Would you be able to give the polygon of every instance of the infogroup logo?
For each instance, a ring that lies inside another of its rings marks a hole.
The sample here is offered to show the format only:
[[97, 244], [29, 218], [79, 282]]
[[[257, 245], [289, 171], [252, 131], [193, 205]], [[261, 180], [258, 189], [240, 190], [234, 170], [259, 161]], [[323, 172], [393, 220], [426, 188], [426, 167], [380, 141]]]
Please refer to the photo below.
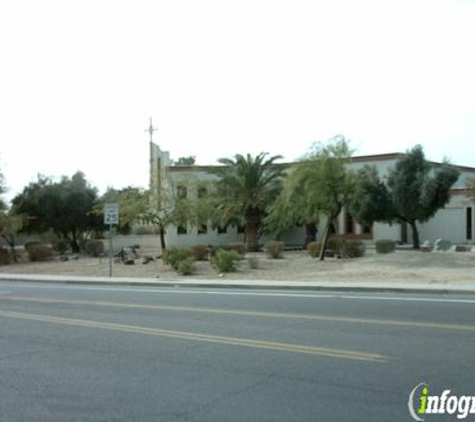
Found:
[[424, 383], [420, 383], [412, 390], [409, 396], [408, 405], [409, 412], [412, 418], [416, 421], [425, 421], [424, 416], [434, 414], [442, 414], [453, 415], [456, 419], [461, 420], [465, 419], [470, 415], [475, 414], [475, 396], [458, 396], [451, 394], [451, 389], [446, 389], [439, 395], [430, 395], [429, 386]]

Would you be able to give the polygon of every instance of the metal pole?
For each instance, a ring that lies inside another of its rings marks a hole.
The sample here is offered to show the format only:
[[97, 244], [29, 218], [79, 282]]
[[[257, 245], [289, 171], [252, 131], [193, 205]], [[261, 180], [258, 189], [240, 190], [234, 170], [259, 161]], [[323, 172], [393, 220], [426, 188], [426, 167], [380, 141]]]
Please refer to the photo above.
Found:
[[109, 227], [109, 277], [112, 277], [112, 260], [113, 254], [112, 249], [113, 245], [112, 238], [112, 224], [110, 224]]

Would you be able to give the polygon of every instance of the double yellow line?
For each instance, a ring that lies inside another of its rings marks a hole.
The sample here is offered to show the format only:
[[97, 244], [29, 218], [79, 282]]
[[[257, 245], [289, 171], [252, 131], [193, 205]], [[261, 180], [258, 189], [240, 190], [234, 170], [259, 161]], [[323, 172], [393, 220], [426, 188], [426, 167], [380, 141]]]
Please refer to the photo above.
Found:
[[388, 358], [378, 354], [350, 351], [284, 343], [227, 337], [170, 330], [112, 323], [102, 322], [90, 320], [74, 319], [18, 312], [0, 311], [0, 317], [7, 318], [26, 320], [71, 326], [99, 329], [138, 334], [188, 340], [212, 343], [277, 351], [310, 355], [363, 361], [378, 362], [385, 362]]

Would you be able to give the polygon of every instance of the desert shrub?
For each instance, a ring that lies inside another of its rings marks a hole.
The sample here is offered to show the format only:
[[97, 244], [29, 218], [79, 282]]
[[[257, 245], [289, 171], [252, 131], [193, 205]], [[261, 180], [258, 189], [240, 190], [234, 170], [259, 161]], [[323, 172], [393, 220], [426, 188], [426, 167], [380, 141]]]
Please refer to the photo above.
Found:
[[395, 251], [396, 246], [396, 242], [392, 240], [388, 239], [381, 239], [377, 241], [376, 242], [376, 252], [380, 254], [386, 254]]
[[42, 244], [38, 241], [31, 241], [26, 243], [25, 243], [24, 247], [26, 252], [30, 252], [29, 251], [30, 248]]
[[249, 267], [252, 269], [258, 269], [259, 265], [259, 259], [256, 257], [248, 257], [247, 259]]
[[222, 247], [222, 249], [229, 251], [234, 251], [238, 253], [240, 255], [239, 259], [242, 259], [244, 256], [246, 252], [246, 245], [243, 243], [232, 243]]
[[271, 258], [275, 259], [279, 259], [283, 258], [283, 253], [285, 249], [285, 243], [280, 241], [271, 241], [267, 243], [266, 243], [264, 247], [264, 249], [267, 255]]
[[191, 249], [179, 247], [171, 247], [163, 250], [163, 261], [166, 265], [170, 265], [175, 271], [178, 271], [178, 267], [180, 262], [192, 257], [192, 254], [190, 250]]
[[12, 259], [12, 257], [10, 251], [2, 247], [0, 247], [0, 265], [7, 265], [11, 263]]
[[100, 240], [88, 240], [84, 245], [84, 250], [86, 254], [90, 256], [97, 257], [104, 253], [104, 243]]
[[333, 253], [337, 254], [341, 254], [342, 252], [343, 245], [345, 241], [345, 239], [338, 237], [333, 237], [328, 240], [327, 245], [327, 250], [331, 250]]
[[67, 252], [68, 251], [70, 246], [68, 241], [64, 240], [55, 240], [52, 245], [53, 246], [53, 250], [61, 254], [63, 254]]
[[307, 246], [307, 251], [310, 256], [314, 258], [319, 257], [321, 250], [321, 243], [319, 242], [310, 242]]
[[29, 244], [27, 250], [27, 251], [30, 261], [34, 262], [46, 260], [51, 259], [53, 254], [52, 248], [50, 246], [41, 244]]
[[234, 250], [226, 250], [220, 249], [222, 250], [217, 251], [215, 256], [212, 260], [212, 264], [218, 272], [223, 273], [234, 272], [237, 268], [236, 262], [240, 259], [240, 255]]
[[366, 247], [364, 243], [360, 240], [345, 240], [341, 246], [341, 254], [346, 258], [354, 258], [363, 257], [366, 251]]
[[180, 261], [178, 261], [177, 268], [177, 272], [181, 275], [189, 275], [193, 273], [194, 271], [194, 263], [195, 261], [191, 256]]
[[191, 253], [193, 257], [196, 261], [203, 261], [207, 260], [209, 252], [209, 248], [207, 245], [201, 244], [195, 244], [190, 247]]

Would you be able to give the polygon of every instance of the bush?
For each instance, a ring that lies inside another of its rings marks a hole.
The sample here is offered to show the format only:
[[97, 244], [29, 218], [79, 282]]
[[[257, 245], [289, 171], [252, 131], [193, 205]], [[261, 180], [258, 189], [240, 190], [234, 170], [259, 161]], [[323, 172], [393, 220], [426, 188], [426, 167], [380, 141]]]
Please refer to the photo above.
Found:
[[213, 266], [221, 273], [235, 272], [237, 268], [236, 263], [240, 258], [240, 255], [236, 251], [232, 250], [219, 250], [216, 254], [212, 261]]
[[310, 256], [314, 258], [320, 257], [321, 247], [322, 246], [320, 242], [310, 242], [307, 246], [307, 251]]
[[243, 243], [232, 243], [222, 247], [222, 249], [229, 251], [234, 251], [238, 253], [240, 255], [239, 259], [242, 259], [244, 256], [246, 252], [246, 245]]
[[28, 246], [27, 250], [30, 261], [34, 262], [46, 260], [51, 259], [53, 254], [52, 248], [50, 246], [41, 244], [31, 244], [31, 242]]
[[104, 253], [104, 243], [100, 240], [88, 240], [84, 245], [84, 250], [86, 254], [90, 256], [97, 257], [102, 254]]
[[170, 265], [177, 272], [180, 262], [186, 260], [187, 258], [191, 258], [192, 254], [190, 249], [178, 247], [171, 247], [163, 250], [163, 261], [166, 265]]
[[385, 254], [390, 253], [395, 251], [396, 247], [396, 242], [392, 240], [388, 239], [381, 239], [377, 241], [376, 242], [376, 252], [379, 254]]
[[348, 258], [354, 258], [363, 257], [366, 251], [366, 247], [364, 243], [360, 240], [345, 240], [341, 246], [341, 253], [343, 257]]
[[189, 275], [193, 273], [194, 271], [194, 259], [191, 257], [185, 259], [178, 262], [177, 267], [177, 272], [181, 275]]
[[342, 254], [342, 250], [345, 239], [338, 237], [333, 237], [328, 240], [326, 251], [330, 250], [335, 254], [339, 255]]
[[38, 245], [40, 245], [42, 244], [38, 241], [32, 241], [25, 243], [24, 247], [26, 252], [29, 253], [29, 249]]
[[69, 249], [70, 246], [68, 241], [64, 240], [57, 240], [53, 242], [53, 250], [61, 254], [65, 254]]
[[247, 260], [250, 268], [253, 269], [258, 269], [259, 265], [259, 259], [256, 257], [248, 257]]
[[207, 260], [209, 252], [209, 248], [207, 245], [201, 244], [195, 244], [197, 245], [193, 245], [190, 247], [191, 253], [193, 257], [196, 261], [203, 261]]
[[264, 249], [267, 255], [271, 258], [275, 259], [279, 259], [283, 258], [283, 253], [285, 249], [285, 245], [284, 242], [278, 241], [272, 241], [265, 244]]
[[10, 251], [2, 247], [0, 247], [0, 265], [7, 265], [11, 263], [12, 261], [12, 257]]

